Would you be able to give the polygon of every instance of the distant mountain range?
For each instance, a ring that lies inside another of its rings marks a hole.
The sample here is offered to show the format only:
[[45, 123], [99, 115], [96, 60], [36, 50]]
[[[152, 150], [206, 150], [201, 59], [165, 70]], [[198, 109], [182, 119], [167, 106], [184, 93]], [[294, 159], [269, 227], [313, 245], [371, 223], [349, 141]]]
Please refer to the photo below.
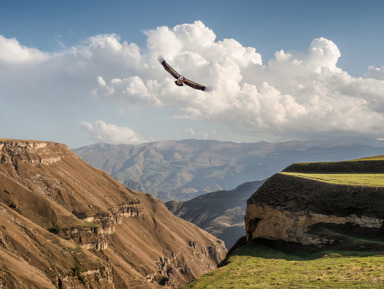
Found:
[[336, 161], [384, 154], [384, 142], [374, 139], [343, 139], [328, 141], [323, 140], [311, 141], [295, 141], [276, 143], [263, 142], [247, 143], [222, 142], [210, 140], [189, 140], [152, 142], [138, 145], [116, 145], [99, 143], [79, 148], [73, 151], [91, 165], [103, 170], [132, 189], [149, 193], [164, 201], [177, 200], [188, 200], [206, 193], [223, 190], [230, 190], [243, 183], [266, 179], [293, 163], [311, 161]]
[[165, 204], [170, 211], [175, 215], [194, 224], [210, 233], [216, 237], [224, 241], [227, 248], [230, 249], [241, 237], [245, 235], [245, 231], [244, 218], [246, 210], [247, 201], [263, 183], [263, 181], [256, 181], [243, 184], [232, 190], [228, 191], [220, 191], [205, 194], [185, 202], [179, 201], [170, 201]]

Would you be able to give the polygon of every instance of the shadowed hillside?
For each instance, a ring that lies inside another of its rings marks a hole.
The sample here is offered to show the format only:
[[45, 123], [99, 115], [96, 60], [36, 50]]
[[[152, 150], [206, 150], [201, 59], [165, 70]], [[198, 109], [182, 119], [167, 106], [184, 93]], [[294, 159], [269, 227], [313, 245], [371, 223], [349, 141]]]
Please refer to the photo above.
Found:
[[380, 232], [384, 218], [384, 178], [383, 167], [384, 163], [380, 157], [366, 159], [359, 159], [351, 161], [311, 163], [298, 163], [290, 166], [281, 173], [276, 174], [266, 181], [252, 197], [247, 202], [246, 228], [248, 239], [259, 238], [269, 238], [314, 245], [335, 243], [337, 239], [333, 240], [311, 233], [313, 226], [320, 224], [335, 224], [342, 228], [346, 226], [356, 226], [364, 231], [369, 229]]
[[165, 204], [171, 212], [177, 216], [189, 221], [220, 239], [224, 241], [227, 248], [231, 248], [239, 238], [245, 235], [244, 219], [246, 208], [246, 200], [259, 188], [263, 181], [256, 181], [243, 184], [232, 190], [228, 191], [220, 191], [206, 194], [185, 202], [177, 201], [170, 201]]

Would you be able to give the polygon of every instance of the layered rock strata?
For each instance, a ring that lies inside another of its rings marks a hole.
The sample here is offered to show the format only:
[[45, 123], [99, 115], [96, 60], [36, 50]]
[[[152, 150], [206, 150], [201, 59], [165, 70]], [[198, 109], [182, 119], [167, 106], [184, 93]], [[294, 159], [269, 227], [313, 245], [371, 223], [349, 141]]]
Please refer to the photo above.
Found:
[[366, 232], [373, 231], [376, 235], [380, 235], [383, 228], [384, 216], [384, 188], [364, 187], [358, 186], [336, 185], [279, 173], [273, 176], [263, 184], [247, 202], [247, 209], [245, 218], [246, 234], [248, 240], [263, 238], [318, 246], [332, 244], [340, 241], [332, 234], [318, 234], [314, 228], [331, 225], [347, 227]]
[[224, 243], [193, 225], [172, 215], [162, 202], [149, 195], [131, 190], [102, 171], [93, 168], [87, 164], [63, 144], [49, 142], [0, 139], [0, 206], [5, 217], [0, 217], [0, 283], [12, 288], [24, 288], [26, 283], [31, 288], [179, 288], [197, 277], [214, 269], [225, 256], [226, 252]]

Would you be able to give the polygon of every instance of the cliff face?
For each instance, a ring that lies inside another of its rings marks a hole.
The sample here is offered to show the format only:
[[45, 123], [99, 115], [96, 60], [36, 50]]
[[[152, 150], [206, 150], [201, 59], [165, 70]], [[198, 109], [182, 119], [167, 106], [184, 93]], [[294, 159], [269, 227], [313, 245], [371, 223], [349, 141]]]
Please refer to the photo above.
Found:
[[[338, 185], [282, 173], [278, 173], [266, 181], [247, 202], [247, 208], [245, 220], [247, 240], [261, 238], [299, 243], [305, 245], [313, 245], [319, 247], [329, 245], [340, 245], [348, 239], [342, 232], [348, 231], [357, 236], [369, 236], [380, 239], [384, 237], [383, 231], [384, 213], [383, 207], [384, 201], [384, 187], [378, 186]], [[333, 163], [322, 165], [312, 164], [308, 166], [295, 165], [288, 168], [290, 172], [305, 171], [311, 173], [319, 172], [331, 174], [335, 172], [343, 173], [346, 165], [348, 174], [353, 172], [353, 167], [359, 167], [359, 173], [365, 173], [361, 168], [362, 164], [353, 163], [343, 162], [340, 167]], [[382, 167], [377, 163], [365, 164], [372, 169], [368, 170], [371, 174], [374, 165], [379, 174]]]
[[163, 286], [178, 288], [195, 278], [213, 269], [225, 256], [226, 250], [222, 242], [193, 225], [174, 216], [168, 211], [162, 202], [147, 194], [136, 192], [111, 178], [104, 172], [93, 168], [84, 162], [65, 145], [51, 142], [8, 140], [0, 140], [0, 241], [0, 284], [15, 288], [22, 288], [26, 283], [31, 288], [133, 288], [138, 287], [155, 288]]

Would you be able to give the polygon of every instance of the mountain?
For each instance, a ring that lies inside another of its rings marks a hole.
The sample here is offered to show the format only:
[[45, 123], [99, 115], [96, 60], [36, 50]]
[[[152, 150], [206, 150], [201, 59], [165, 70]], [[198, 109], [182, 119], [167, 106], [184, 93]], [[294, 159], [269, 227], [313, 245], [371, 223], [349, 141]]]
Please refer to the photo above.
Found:
[[384, 162], [384, 155], [366, 158], [336, 162], [322, 162], [296, 163], [269, 178], [248, 200], [245, 220], [246, 234], [230, 251], [221, 268], [203, 276], [194, 281], [185, 288], [228, 288], [232, 287], [247, 288], [383, 288], [382, 274], [384, 257]]
[[216, 237], [224, 241], [227, 248], [231, 248], [239, 238], [245, 235], [244, 216], [245, 216], [247, 199], [260, 187], [263, 181], [256, 181], [243, 184], [230, 191], [221, 191], [205, 194], [188, 201], [170, 201], [165, 204], [170, 211], [175, 215], [194, 224], [210, 233]]
[[202, 274], [211, 271], [225, 257], [226, 251], [223, 242], [192, 224], [172, 215], [161, 201], [150, 195], [132, 190], [112, 178], [103, 171], [93, 168], [71, 151], [66, 145], [50, 142], [0, 139], [0, 287], [13, 288], [179, 288]]
[[223, 190], [230, 190], [243, 183], [265, 179], [280, 171], [292, 163], [310, 161], [337, 161], [375, 155], [384, 154], [384, 141], [365, 139], [366, 140], [343, 139], [344, 140], [320, 141], [270, 143], [266, 142], [246, 143], [223, 142], [208, 140], [161, 141], [136, 145], [115, 145], [100, 143], [76, 149], [73, 151], [94, 167], [104, 170], [110, 175], [133, 189], [151, 194], [166, 202], [170, 200], [188, 200], [203, 194]]

